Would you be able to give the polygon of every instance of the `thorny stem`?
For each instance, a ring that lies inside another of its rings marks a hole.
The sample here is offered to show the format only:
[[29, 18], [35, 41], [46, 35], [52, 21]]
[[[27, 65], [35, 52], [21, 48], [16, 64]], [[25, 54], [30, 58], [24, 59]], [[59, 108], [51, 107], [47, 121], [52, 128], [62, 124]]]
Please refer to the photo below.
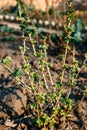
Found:
[[48, 88], [47, 81], [46, 80], [44, 72], [43, 73], [43, 77], [45, 84], [47, 90]]
[[[67, 42], [65, 51], [65, 55], [63, 59], [63, 68], [66, 62], [67, 55], [68, 49], [67, 49], [69, 42]], [[64, 77], [65, 69], [63, 69], [61, 79], [61, 84], [62, 84]]]
[[[68, 38], [66, 42], [65, 57], [64, 55], [63, 62], [63, 68], [64, 66], [66, 63], [66, 61], [68, 50], [70, 39], [69, 39], [72, 32], [72, 30], [68, 31], [70, 30], [66, 30], [67, 32], [67, 38]], [[71, 29], [71, 24], [72, 20], [69, 18], [73, 17], [72, 11], [68, 16], [66, 14], [67, 22], [67, 27], [70, 27]], [[72, 0], [69, 0], [69, 5], [67, 5], [68, 7], [68, 11], [67, 9], [66, 13], [70, 11], [69, 10], [73, 7], [71, 7], [72, 3]], [[62, 84], [64, 77], [65, 70], [64, 67], [62, 73], [61, 80], [61, 84]]]
[[84, 66], [87, 61], [87, 58], [86, 58], [83, 63], [83, 64], [80, 69], [76, 75], [75, 79], [76, 78], [77, 80], [77, 78]]
[[[50, 71], [49, 66], [48, 68], [47, 57], [47, 52], [45, 47], [44, 51], [45, 55], [45, 61], [46, 59], [45, 63], [46, 61], [46, 65], [48, 73], [52, 86], [54, 85]], [[44, 42], [44, 46], [46, 46], [45, 40]]]
[[[73, 62], [75, 62], [75, 45], [73, 43], [73, 53], [72, 51], [73, 55]], [[75, 72], [74, 73], [72, 79], [72, 83], [74, 83], [75, 79]], [[73, 70], [75, 71], [76, 70], [76, 65], [73, 65]]]
[[47, 69], [50, 79], [52, 86], [54, 85], [52, 78], [49, 67], [48, 66], [47, 64]]
[[[45, 76], [44, 71], [44, 67], [45, 66], [41, 65], [41, 69], [43, 78], [44, 80], [45, 86], [48, 90], [48, 86]], [[41, 50], [41, 61], [43, 61], [43, 57], [42, 52]]]
[[18, 5], [18, 6], [19, 15], [20, 19], [22, 14], [20, 5]]
[[26, 39], [24, 37], [24, 32], [23, 33], [23, 38], [24, 38], [23, 40], [23, 44], [24, 52], [23, 50], [22, 55], [24, 62], [25, 65], [26, 63], [25, 57], [26, 47]]
[[75, 51], [76, 53], [75, 49], [75, 45], [73, 43], [73, 63], [75, 60]]
[[58, 97], [57, 101], [56, 102], [55, 107], [56, 109], [59, 105], [60, 101], [59, 101], [62, 95], [62, 91], [61, 93], [62, 90], [59, 90], [61, 91], [57, 94], [59, 94]]
[[[46, 79], [44, 72], [44, 66], [42, 64], [41, 67], [42, 75], [43, 77], [46, 89], [48, 89], [48, 85]], [[42, 57], [43, 57], [41, 52], [41, 61], [43, 61]]]
[[31, 34], [29, 34], [30, 41], [31, 41], [34, 54], [36, 57], [36, 51], [34, 43], [33, 45], [33, 40], [31, 36]]

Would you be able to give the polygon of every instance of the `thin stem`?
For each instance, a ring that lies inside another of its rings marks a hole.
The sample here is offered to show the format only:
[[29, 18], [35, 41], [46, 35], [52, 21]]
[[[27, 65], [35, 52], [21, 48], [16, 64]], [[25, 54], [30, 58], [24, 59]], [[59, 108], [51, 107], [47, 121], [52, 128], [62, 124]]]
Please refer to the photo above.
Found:
[[[73, 84], [75, 80], [75, 71], [77, 66], [75, 65], [77, 64], [73, 65], [73, 72], [74, 70], [73, 74], [74, 72], [72, 79], [71, 78]], [[73, 43], [73, 62], [75, 62], [75, 45]]]
[[44, 39], [44, 46], [45, 48], [44, 49], [45, 59], [47, 71], [51, 82], [52, 86], [54, 85], [50, 71], [48, 64], [48, 60], [46, 48], [47, 44], [46, 43], [46, 39]]
[[47, 81], [46, 80], [44, 72], [43, 75], [42, 73], [45, 84], [47, 90], [48, 88]]
[[[69, 42], [67, 42], [65, 51], [65, 55], [63, 59], [63, 68], [66, 62], [67, 55], [68, 51], [68, 48], [67, 50]], [[65, 69], [63, 69], [61, 79], [61, 84], [62, 84], [64, 77]]]
[[87, 61], [87, 59], [85, 59], [83, 63], [83, 64], [78, 72], [75, 77], [77, 79], [78, 76], [85, 65], [85, 64]]
[[26, 64], [25, 56], [26, 48], [26, 39], [24, 37], [24, 31], [23, 34], [23, 49], [24, 49], [22, 53], [21, 52], [22, 55], [22, 59], [23, 57], [24, 64]]
[[36, 57], [36, 51], [35, 46], [33, 42], [33, 37], [32, 39], [31, 34], [29, 34], [30, 41], [31, 41], [34, 54]]

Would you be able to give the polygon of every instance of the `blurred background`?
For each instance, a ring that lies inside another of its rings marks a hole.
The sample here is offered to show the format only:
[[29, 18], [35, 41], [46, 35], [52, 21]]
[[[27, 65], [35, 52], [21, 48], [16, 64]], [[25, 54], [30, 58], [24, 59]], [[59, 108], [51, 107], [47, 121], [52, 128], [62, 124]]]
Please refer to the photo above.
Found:
[[[65, 5], [66, 0], [21, 0], [21, 2], [23, 2], [26, 7], [29, 8], [31, 4], [34, 8], [36, 10], [34, 11], [40, 10], [44, 12], [45, 12], [51, 8], [52, 7], [53, 7], [58, 10], [58, 11], [63, 9], [64, 7], [64, 3]], [[87, 17], [86, 19], [87, 13], [87, 0], [73, 0], [73, 6], [76, 11], [76, 14], [78, 17], [85, 18], [86, 22], [87, 21]], [[8, 14], [9, 10], [11, 14], [11, 12], [13, 13], [11, 9], [13, 9], [14, 7], [14, 13], [15, 11], [15, 6], [16, 8], [17, 2], [16, 0], [0, 0], [0, 15], [3, 11], [3, 10], [7, 12]]]

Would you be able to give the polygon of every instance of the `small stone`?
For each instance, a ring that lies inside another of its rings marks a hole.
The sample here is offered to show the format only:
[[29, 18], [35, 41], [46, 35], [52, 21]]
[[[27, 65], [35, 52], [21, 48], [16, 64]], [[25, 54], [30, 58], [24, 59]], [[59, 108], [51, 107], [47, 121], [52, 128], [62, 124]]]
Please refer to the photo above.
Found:
[[39, 20], [39, 24], [42, 25], [43, 23], [43, 21], [41, 20]]
[[25, 124], [22, 123], [21, 126], [22, 129], [25, 129]]
[[56, 25], [55, 21], [52, 21], [51, 24], [53, 27]]
[[14, 16], [10, 16], [10, 20], [13, 21], [15, 20], [15, 17]]
[[10, 16], [9, 15], [5, 15], [5, 19], [8, 20], [10, 19]]
[[47, 26], [49, 25], [49, 21], [47, 20], [43, 23]]
[[8, 119], [9, 120], [6, 120], [4, 124], [6, 125], [4, 126], [12, 127], [16, 127], [18, 125], [16, 124], [12, 121]]
[[0, 15], [0, 20], [3, 20], [3, 15]]

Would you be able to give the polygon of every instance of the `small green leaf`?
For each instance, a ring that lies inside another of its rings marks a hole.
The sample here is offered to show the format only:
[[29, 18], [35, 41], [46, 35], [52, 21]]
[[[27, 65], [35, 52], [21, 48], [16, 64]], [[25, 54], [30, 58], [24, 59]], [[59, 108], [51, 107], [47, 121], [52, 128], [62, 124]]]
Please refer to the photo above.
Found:
[[3, 63], [7, 65], [11, 63], [12, 61], [11, 57], [9, 56], [5, 57], [2, 61]]
[[21, 79], [23, 75], [21, 71], [19, 70], [21, 69], [16, 68], [12, 74], [13, 77], [19, 77]]

